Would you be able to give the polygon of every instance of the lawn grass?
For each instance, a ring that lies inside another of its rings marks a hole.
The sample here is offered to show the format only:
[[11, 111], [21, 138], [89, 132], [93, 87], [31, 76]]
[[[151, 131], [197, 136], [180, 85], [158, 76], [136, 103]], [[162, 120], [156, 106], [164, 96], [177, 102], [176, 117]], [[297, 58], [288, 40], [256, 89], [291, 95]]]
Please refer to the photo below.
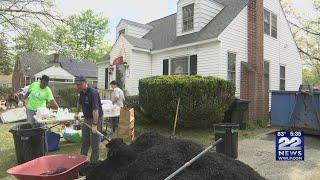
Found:
[[[1, 125], [0, 123], [0, 179], [15, 179], [6, 173], [6, 170], [16, 165], [16, 160], [12, 135], [9, 131], [10, 128], [17, 124], [7, 124]], [[178, 126], [176, 130], [175, 137], [181, 139], [190, 140], [194, 142], [198, 143], [205, 147], [212, 143], [214, 139], [213, 130], [211, 129], [185, 129]], [[137, 113], [136, 119], [135, 134], [136, 137], [146, 132], [156, 132], [167, 137], [172, 136], [173, 128], [167, 126], [159, 125], [151, 123], [144, 118], [141, 114]], [[80, 144], [75, 144], [66, 142], [65, 140], [61, 139], [60, 146], [60, 150], [49, 154], [78, 154], [80, 150]], [[259, 133], [268, 131], [268, 129], [253, 129], [255, 130], [241, 131], [239, 133], [240, 138], [248, 138]], [[106, 158], [107, 153], [107, 149], [102, 142], [100, 145], [100, 159], [102, 160]]]

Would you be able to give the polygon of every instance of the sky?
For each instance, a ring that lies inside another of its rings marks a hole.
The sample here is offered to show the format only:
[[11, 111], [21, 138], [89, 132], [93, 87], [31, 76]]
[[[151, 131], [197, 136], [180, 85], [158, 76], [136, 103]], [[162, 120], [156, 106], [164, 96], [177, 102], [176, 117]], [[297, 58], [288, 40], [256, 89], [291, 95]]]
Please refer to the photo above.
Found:
[[[107, 17], [109, 19], [109, 23], [110, 33], [105, 37], [109, 43], [114, 43], [116, 36], [116, 31], [115, 29], [117, 25], [122, 18], [131, 20], [136, 21], [142, 23], [146, 23], [166, 16], [172, 14], [176, 12], [176, 4], [178, 0], [56, 0], [58, 10], [66, 17], [72, 14], [79, 13], [87, 9], [91, 9], [98, 13], [102, 13], [103, 17]], [[308, 15], [312, 14], [312, 6], [313, 0], [293, 0], [294, 7], [302, 13]]]

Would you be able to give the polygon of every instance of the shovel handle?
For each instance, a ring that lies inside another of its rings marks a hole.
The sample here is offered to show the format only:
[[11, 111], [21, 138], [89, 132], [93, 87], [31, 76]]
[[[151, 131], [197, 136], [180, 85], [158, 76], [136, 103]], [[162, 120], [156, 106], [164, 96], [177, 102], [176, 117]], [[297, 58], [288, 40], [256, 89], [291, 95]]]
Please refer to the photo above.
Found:
[[[92, 130], [92, 127], [88, 124], [84, 122], [81, 122], [88, 127], [88, 128]], [[102, 137], [104, 137], [104, 135], [100, 132], [97, 130], [97, 132], [96, 130], [97, 134], [101, 136]]]

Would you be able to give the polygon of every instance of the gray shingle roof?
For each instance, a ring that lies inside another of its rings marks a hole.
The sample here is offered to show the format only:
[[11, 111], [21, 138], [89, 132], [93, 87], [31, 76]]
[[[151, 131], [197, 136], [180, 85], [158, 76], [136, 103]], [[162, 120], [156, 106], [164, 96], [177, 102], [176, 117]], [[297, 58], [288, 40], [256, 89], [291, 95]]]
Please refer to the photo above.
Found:
[[167, 48], [200, 41], [217, 38], [232, 21], [240, 12], [247, 4], [248, 0], [214, 0], [217, 2], [225, 6], [203, 29], [198, 32], [186, 35], [176, 37], [176, 14], [173, 14], [158, 20], [147, 23], [150, 25], [154, 28], [142, 38], [152, 40], [153, 46], [153, 50], [159, 50]]
[[[21, 55], [20, 56], [20, 61], [23, 73], [28, 76], [32, 76], [37, 73], [47, 68], [54, 66], [60, 66], [74, 76], [78, 76], [80, 75], [92, 78], [96, 78], [97, 76], [97, 69], [95, 64], [89, 61], [84, 60], [80, 61], [65, 57], [61, 56], [59, 56], [59, 58], [58, 63], [54, 62], [54, 54], [50, 55], [43, 56], [36, 53], [26, 53]], [[26, 67], [30, 67], [29, 69]]]
[[105, 55], [100, 59], [101, 60], [96, 63], [98, 65], [108, 63], [110, 62], [110, 54], [109, 53]]
[[47, 56], [43, 56], [36, 53], [24, 53], [26, 54], [19, 55], [19, 58], [21, 66], [21, 70], [25, 76], [32, 76], [37, 73], [55, 64], [51, 63], [48, 63], [47, 59], [46, 61]]
[[97, 78], [97, 68], [95, 64], [91, 62], [87, 61], [80, 61], [72, 59], [66, 58], [61, 60], [60, 59], [60, 63], [61, 67], [70, 73], [74, 76], [83, 76], [89, 78]]
[[132, 36], [124, 35], [124, 38], [128, 40], [130, 44], [134, 46], [135, 47], [145, 49], [151, 50], [153, 48], [153, 44], [152, 41], [151, 41], [147, 39], [134, 37]]
[[124, 21], [130, 25], [131, 25], [144, 28], [148, 29], [152, 29], [153, 27], [149, 25], [140, 23], [125, 19], [120, 20], [123, 21]]

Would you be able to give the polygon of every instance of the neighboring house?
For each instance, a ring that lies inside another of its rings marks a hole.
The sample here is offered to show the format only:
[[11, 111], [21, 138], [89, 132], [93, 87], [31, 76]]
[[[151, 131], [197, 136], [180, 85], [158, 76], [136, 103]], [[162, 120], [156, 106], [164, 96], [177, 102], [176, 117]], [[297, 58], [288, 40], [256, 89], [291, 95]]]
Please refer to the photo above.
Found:
[[12, 75], [0, 75], [0, 87], [12, 87]]
[[[297, 90], [302, 82], [302, 61], [285, 15], [279, 0], [179, 0], [177, 4], [177, 13], [168, 16], [145, 24], [122, 19], [117, 27], [117, 39], [111, 51], [99, 65], [98, 88], [107, 88], [106, 81], [116, 79], [122, 83], [128, 95], [137, 95], [139, 79], [157, 75], [170, 75], [179, 74], [192, 75], [215, 76], [232, 81], [236, 87], [236, 96], [250, 101], [248, 117], [251, 120], [267, 117], [269, 100], [268, 99], [268, 90]], [[124, 63], [125, 68], [121, 67]]]
[[57, 54], [42, 56], [36, 53], [28, 53], [18, 57], [15, 64], [14, 71], [12, 79], [13, 87], [15, 91], [22, 87], [28, 85], [37, 80], [41, 78], [42, 75], [48, 75], [50, 78], [50, 83], [74, 83], [75, 77], [81, 75], [87, 77], [89, 82], [93, 87], [97, 87], [97, 69], [95, 64], [89, 61], [81, 61], [68, 58], [60, 56]]

